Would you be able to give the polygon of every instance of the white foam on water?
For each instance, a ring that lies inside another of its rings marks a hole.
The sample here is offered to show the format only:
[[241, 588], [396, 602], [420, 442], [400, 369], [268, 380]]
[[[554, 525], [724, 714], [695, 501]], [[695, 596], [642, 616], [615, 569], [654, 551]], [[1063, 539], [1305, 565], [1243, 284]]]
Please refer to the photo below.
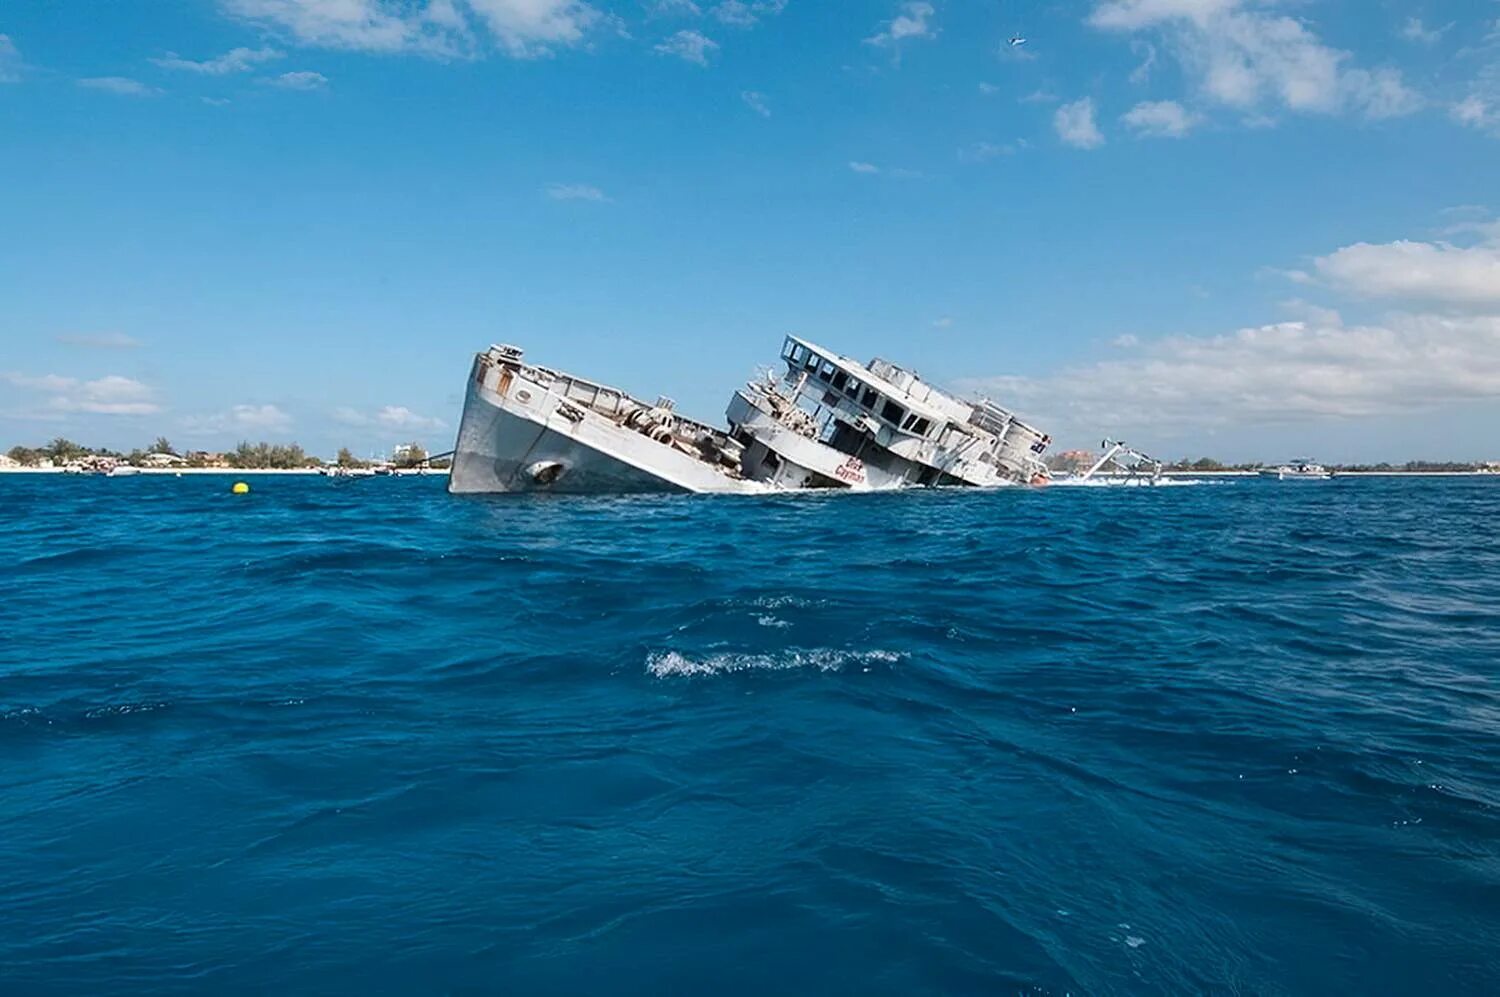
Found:
[[719, 652], [692, 658], [675, 651], [652, 652], [646, 659], [646, 671], [655, 678], [667, 678], [707, 676], [757, 670], [777, 671], [811, 667], [824, 672], [838, 671], [851, 664], [868, 666], [877, 663], [892, 663], [899, 660], [902, 655], [886, 650], [857, 651], [816, 649], [792, 649], [769, 653]]
[[770, 614], [765, 614], [757, 617], [758, 624], [762, 626], [778, 628], [786, 628], [791, 626], [790, 621], [780, 619]]

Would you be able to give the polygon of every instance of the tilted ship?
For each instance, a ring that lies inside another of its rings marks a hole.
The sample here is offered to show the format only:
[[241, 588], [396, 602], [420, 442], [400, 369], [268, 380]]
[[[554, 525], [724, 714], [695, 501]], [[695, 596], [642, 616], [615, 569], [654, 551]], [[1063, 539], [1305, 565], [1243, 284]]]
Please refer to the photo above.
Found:
[[1000, 486], [1044, 482], [1048, 475], [1041, 458], [1051, 438], [992, 402], [964, 402], [922, 381], [915, 373], [879, 358], [865, 365], [796, 337], [787, 337], [782, 350], [785, 372], [752, 382], [733, 394], [727, 412], [728, 431], [679, 415], [668, 397], [649, 402], [612, 387], [526, 361], [517, 346], [494, 346], [474, 358], [449, 479], [452, 493], [545, 492], [580, 494], [663, 492], [759, 494], [817, 488], [863, 490], [935, 485]]

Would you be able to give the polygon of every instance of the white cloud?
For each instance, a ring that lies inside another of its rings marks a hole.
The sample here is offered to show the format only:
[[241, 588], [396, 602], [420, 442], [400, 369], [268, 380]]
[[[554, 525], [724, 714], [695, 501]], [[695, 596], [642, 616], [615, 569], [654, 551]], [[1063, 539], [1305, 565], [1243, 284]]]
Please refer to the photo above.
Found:
[[1157, 61], [1157, 52], [1156, 47], [1148, 42], [1142, 42], [1132, 41], [1131, 49], [1142, 55], [1142, 61], [1136, 68], [1131, 71], [1128, 78], [1131, 83], [1138, 85], [1146, 83], [1149, 79]]
[[1342, 316], [1337, 310], [1316, 304], [1300, 299], [1290, 299], [1280, 303], [1280, 307], [1295, 318], [1318, 325], [1331, 326], [1341, 326], [1343, 322]]
[[1179, 138], [1187, 135], [1199, 120], [1197, 116], [1188, 111], [1180, 104], [1174, 101], [1140, 102], [1122, 117], [1122, 121], [1142, 137], [1160, 137]]
[[40, 376], [30, 376], [13, 372], [0, 374], [0, 379], [18, 388], [44, 396], [41, 409], [32, 409], [25, 414], [41, 418], [62, 413], [79, 413], [113, 415], [144, 415], [161, 411], [153, 390], [140, 381], [118, 375], [109, 375], [93, 380], [85, 380], [52, 374]]
[[59, 333], [55, 338], [58, 343], [94, 349], [132, 349], [142, 345], [139, 340], [120, 332], [106, 332], [102, 333]]
[[879, 46], [893, 46], [906, 39], [928, 39], [936, 37], [938, 31], [929, 23], [936, 10], [931, 3], [918, 1], [901, 3], [898, 14], [887, 23], [883, 29], [864, 41], [868, 44]]
[[1493, 107], [1481, 96], [1474, 94], [1451, 106], [1449, 110], [1450, 117], [1459, 124], [1472, 128], [1485, 129], [1500, 125], [1500, 111]]
[[1095, 121], [1095, 106], [1092, 98], [1084, 98], [1058, 107], [1053, 117], [1054, 128], [1059, 137], [1065, 144], [1082, 149], [1092, 149], [1103, 145], [1105, 140]]
[[648, 14], [655, 16], [700, 16], [702, 12], [701, 8], [692, 0], [654, 0], [647, 5]]
[[304, 91], [309, 91], [323, 89], [328, 85], [328, 78], [321, 73], [310, 71], [294, 71], [284, 73], [264, 81], [269, 85], [285, 89]]
[[124, 96], [149, 96], [159, 94], [160, 90], [133, 79], [122, 77], [100, 77], [81, 79], [77, 81], [79, 86]]
[[762, 117], [769, 118], [772, 114], [764, 94], [756, 91], [748, 91], [741, 92], [741, 98], [750, 109]]
[[227, 422], [237, 428], [271, 430], [279, 430], [289, 428], [293, 421], [291, 416], [273, 404], [252, 405], [248, 404], [240, 404], [232, 407], [227, 414]]
[[1152, 427], [1190, 432], [1210, 427], [1302, 421], [1312, 418], [1361, 418], [1433, 410], [1456, 402], [1500, 399], [1500, 221], [1466, 223], [1482, 240], [1470, 247], [1407, 241], [1347, 246], [1313, 260], [1314, 276], [1299, 272], [1304, 283], [1320, 283], [1358, 297], [1396, 300], [1417, 310], [1397, 312], [1370, 324], [1346, 325], [1338, 310], [1296, 299], [1281, 303], [1297, 320], [1247, 327], [1219, 335], [1174, 335], [1145, 340], [1126, 333], [1113, 341], [1128, 353], [1035, 378], [1008, 376], [972, 379], [964, 388], [993, 393], [1058, 431], [1120, 432]]
[[1055, 103], [1060, 99], [1057, 95], [1043, 90], [1037, 90], [1016, 99], [1018, 103], [1027, 104]]
[[601, 189], [595, 186], [585, 184], [552, 182], [546, 185], [544, 192], [546, 196], [554, 200], [578, 200], [596, 202], [606, 202], [610, 200]]
[[524, 58], [543, 56], [557, 48], [580, 44], [589, 30], [607, 20], [595, 8], [579, 0], [221, 0], [228, 11], [244, 19], [276, 29], [303, 44], [378, 52], [412, 52], [436, 56], [462, 56], [478, 54], [486, 40], [510, 56]]
[[283, 58], [285, 54], [268, 47], [253, 49], [246, 47], [238, 47], [222, 55], [205, 61], [194, 61], [181, 58], [176, 53], [170, 52], [163, 58], [154, 58], [149, 61], [160, 67], [217, 76], [249, 71], [261, 63]]
[[288, 430], [294, 421], [290, 415], [274, 404], [236, 404], [226, 411], [205, 416], [189, 416], [182, 421], [184, 430], [191, 434], [206, 435], [248, 432], [274, 432]]
[[386, 405], [372, 415], [347, 406], [335, 409], [332, 416], [335, 421], [347, 426], [364, 427], [379, 427], [392, 430], [440, 430], [447, 425], [441, 418], [421, 415], [404, 406]]
[[930, 322], [933, 328], [946, 329], [952, 327], [953, 323], [953, 319], [949, 316], [942, 316]]
[[573, 0], [467, 0], [468, 4], [483, 21], [508, 54], [518, 57], [530, 57], [543, 54], [557, 46], [571, 46], [580, 43], [587, 31], [602, 20], [599, 12], [587, 4]]
[[1298, 19], [1246, 7], [1252, 0], [1109, 0], [1097, 4], [1088, 19], [1098, 29], [1123, 32], [1156, 31], [1207, 99], [1250, 113], [1269, 105], [1303, 113], [1359, 112], [1370, 118], [1387, 118], [1419, 110], [1423, 100], [1407, 87], [1398, 69], [1367, 70], [1347, 67], [1351, 54], [1327, 46]]
[[1295, 421], [1312, 417], [1355, 418], [1432, 409], [1455, 401], [1500, 398], [1500, 316], [1455, 318], [1403, 314], [1382, 325], [1346, 327], [1341, 324], [1299, 321], [1245, 328], [1224, 335], [1166, 337], [1141, 346], [1129, 356], [1071, 368], [1042, 379], [1007, 377], [973, 379], [961, 385], [970, 391], [989, 392], [1060, 431], [1117, 432], [1149, 427], [1185, 430], [1255, 421], [1265, 423]]
[[443, 428], [445, 424], [441, 418], [420, 415], [403, 406], [384, 406], [376, 413], [375, 421], [385, 427], [395, 429], [423, 429], [434, 430]]
[[21, 78], [22, 62], [19, 51], [9, 36], [4, 34], [0, 34], [0, 83], [14, 83], [19, 82]]
[[785, 7], [787, 0], [760, 0], [748, 3], [743, 0], [724, 0], [713, 8], [713, 14], [720, 22], [730, 26], [746, 28], [754, 26], [763, 17], [779, 14]]
[[1317, 275], [1336, 288], [1365, 297], [1399, 299], [1461, 309], [1500, 307], [1500, 238], [1494, 238], [1467, 248], [1440, 242], [1399, 241], [1383, 244], [1358, 243], [1314, 259]]
[[1413, 16], [1406, 19], [1399, 33], [1401, 37], [1407, 40], [1428, 45], [1432, 45], [1439, 41], [1454, 25], [1450, 23], [1440, 28], [1427, 28], [1421, 19]]
[[898, 180], [910, 180], [923, 178], [924, 174], [920, 171], [901, 167], [882, 167], [865, 161], [849, 161], [848, 166], [851, 171], [862, 174], [871, 175], [879, 175]]
[[993, 84], [986, 82], [979, 82], [978, 89], [980, 93], [986, 96], [992, 96], [997, 93], [999, 93], [1001, 88]]
[[677, 57], [700, 66], [707, 66], [709, 56], [720, 47], [717, 43], [696, 30], [683, 29], [653, 47], [656, 52]]

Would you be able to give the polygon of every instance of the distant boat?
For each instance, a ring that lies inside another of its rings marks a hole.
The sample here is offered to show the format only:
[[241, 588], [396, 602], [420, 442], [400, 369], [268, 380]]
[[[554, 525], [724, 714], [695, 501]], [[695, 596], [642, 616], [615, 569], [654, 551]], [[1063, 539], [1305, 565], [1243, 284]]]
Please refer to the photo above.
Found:
[[1328, 480], [1334, 475], [1322, 465], [1307, 459], [1295, 459], [1287, 463], [1274, 468], [1264, 469], [1260, 472], [1263, 476], [1276, 478], [1278, 480]]

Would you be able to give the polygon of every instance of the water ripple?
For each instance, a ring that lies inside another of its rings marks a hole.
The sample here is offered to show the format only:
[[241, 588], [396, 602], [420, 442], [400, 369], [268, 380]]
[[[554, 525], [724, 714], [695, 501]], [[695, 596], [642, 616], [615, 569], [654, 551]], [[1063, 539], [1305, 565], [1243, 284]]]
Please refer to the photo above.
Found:
[[847, 992], [904, 994], [1491, 993], [1500, 988], [1500, 480], [1336, 480], [1325, 487], [1242, 481], [1211, 488], [1013, 490], [852, 496], [449, 499], [439, 479], [383, 479], [345, 488], [323, 480], [265, 477], [243, 501], [215, 478], [0, 478], [0, 576], [10, 580], [0, 618], [0, 958], [9, 992], [59, 992]]

